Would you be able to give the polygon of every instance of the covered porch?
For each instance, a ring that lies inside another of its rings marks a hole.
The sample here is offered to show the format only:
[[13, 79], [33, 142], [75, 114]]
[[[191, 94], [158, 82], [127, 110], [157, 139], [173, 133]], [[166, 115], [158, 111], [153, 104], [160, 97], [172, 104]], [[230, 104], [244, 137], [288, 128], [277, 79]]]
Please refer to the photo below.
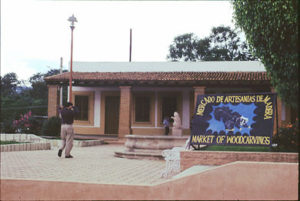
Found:
[[[74, 103], [81, 111], [74, 124], [76, 134], [99, 135], [118, 135], [119, 139], [129, 134], [140, 135], [164, 135], [164, 128], [162, 122], [165, 116], [171, 116], [176, 110], [181, 118], [183, 130], [183, 135], [190, 135], [190, 122], [194, 112], [195, 100], [197, 96], [202, 94], [233, 93], [271, 92], [272, 88], [266, 72], [121, 72], [117, 73], [111, 72], [97, 72], [93, 73], [83, 72], [73, 72], [73, 90], [72, 94]], [[48, 105], [48, 115], [49, 117], [58, 115], [57, 111], [59, 95], [58, 90], [60, 86], [68, 86], [68, 81], [69, 73], [59, 74], [46, 79], [49, 88]], [[279, 99], [278, 106], [279, 117], [281, 117], [281, 103]]]

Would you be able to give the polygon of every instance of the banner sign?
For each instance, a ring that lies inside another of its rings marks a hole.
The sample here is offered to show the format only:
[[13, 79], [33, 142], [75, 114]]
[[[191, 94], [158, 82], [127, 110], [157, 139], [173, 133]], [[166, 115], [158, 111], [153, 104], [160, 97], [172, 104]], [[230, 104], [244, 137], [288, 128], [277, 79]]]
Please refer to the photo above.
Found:
[[254, 94], [228, 94], [224, 95], [220, 94], [214, 95], [198, 95], [195, 111], [191, 124], [191, 145], [197, 145], [204, 144], [209, 145], [213, 144], [220, 145], [248, 145], [271, 146], [271, 137], [273, 134], [274, 110], [276, 102], [275, 103], [276, 94], [270, 93], [256, 93]]

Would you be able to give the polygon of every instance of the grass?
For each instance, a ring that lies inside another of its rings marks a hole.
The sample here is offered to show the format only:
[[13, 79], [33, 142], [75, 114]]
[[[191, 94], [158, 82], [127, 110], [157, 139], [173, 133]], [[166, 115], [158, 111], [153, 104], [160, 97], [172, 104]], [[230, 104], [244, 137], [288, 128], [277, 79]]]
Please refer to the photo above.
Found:
[[12, 144], [16, 144], [25, 143], [23, 142], [9, 141], [8, 141], [0, 141], [0, 145]]
[[[54, 140], [61, 140], [61, 137], [57, 136], [39, 136], [45, 139]], [[75, 136], [74, 140], [79, 141], [84, 141], [97, 140], [95, 139], [90, 139], [76, 138]]]
[[52, 140], [57, 139], [61, 139], [60, 136], [45, 136], [41, 135], [38, 137], [41, 137], [45, 139], [49, 139], [51, 140], [54, 139]]
[[270, 152], [270, 148], [269, 147], [253, 146], [225, 146], [216, 145], [212, 145], [207, 147], [203, 148], [203, 150], [212, 151], [237, 151], [254, 152]]

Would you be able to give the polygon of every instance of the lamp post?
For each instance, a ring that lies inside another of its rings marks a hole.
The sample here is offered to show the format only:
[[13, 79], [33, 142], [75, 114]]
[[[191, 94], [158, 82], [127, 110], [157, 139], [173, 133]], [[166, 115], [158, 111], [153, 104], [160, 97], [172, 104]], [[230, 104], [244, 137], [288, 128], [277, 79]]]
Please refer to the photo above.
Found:
[[69, 102], [72, 102], [72, 69], [73, 57], [72, 59], [73, 55], [73, 33], [74, 27], [75, 29], [74, 23], [78, 21], [77, 20], [75, 16], [74, 17], [74, 13], [72, 16], [68, 18], [68, 21], [72, 22], [71, 23], [70, 27], [71, 29], [71, 53], [70, 64], [70, 68], [69, 85]]

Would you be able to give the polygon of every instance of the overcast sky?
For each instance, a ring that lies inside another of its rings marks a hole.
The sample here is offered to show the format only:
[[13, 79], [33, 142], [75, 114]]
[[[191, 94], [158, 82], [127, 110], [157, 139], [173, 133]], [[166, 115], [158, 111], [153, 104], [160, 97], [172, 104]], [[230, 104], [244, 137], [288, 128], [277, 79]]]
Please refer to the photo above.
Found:
[[72, 1], [18, 0], [1, 0], [1, 75], [11, 72], [17, 73], [18, 79], [26, 80], [34, 74], [40, 72], [45, 73], [51, 68], [59, 68], [60, 62], [62, 56], [64, 69], [69, 69], [71, 36], [70, 24], [67, 20], [73, 13], [79, 22], [75, 24], [74, 39], [73, 61], [129, 61], [129, 29], [133, 29], [133, 36], [132, 61], [166, 61], [169, 46], [176, 36], [186, 33], [194, 33], [201, 38], [209, 35], [212, 27], [222, 25], [234, 27], [232, 20], [233, 9], [229, 1], [131, 1]]

